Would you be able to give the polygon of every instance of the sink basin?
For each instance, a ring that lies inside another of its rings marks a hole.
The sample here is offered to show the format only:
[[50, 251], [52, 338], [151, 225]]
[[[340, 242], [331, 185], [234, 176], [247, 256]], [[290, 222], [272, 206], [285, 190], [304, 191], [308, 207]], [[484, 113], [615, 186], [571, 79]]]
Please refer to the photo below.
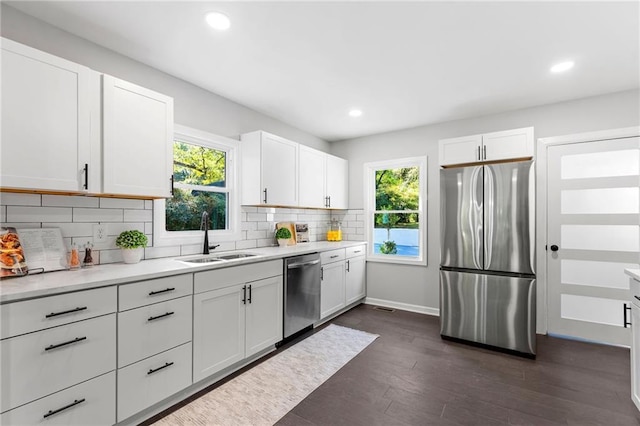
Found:
[[244, 258], [257, 256], [257, 254], [245, 253], [234, 253], [232, 254], [220, 255], [216, 257], [219, 259], [227, 260], [240, 259]]
[[181, 261], [189, 263], [207, 263], [222, 262], [223, 260], [224, 259], [209, 257], [201, 257], [203, 258], [185, 259], [180, 259]]

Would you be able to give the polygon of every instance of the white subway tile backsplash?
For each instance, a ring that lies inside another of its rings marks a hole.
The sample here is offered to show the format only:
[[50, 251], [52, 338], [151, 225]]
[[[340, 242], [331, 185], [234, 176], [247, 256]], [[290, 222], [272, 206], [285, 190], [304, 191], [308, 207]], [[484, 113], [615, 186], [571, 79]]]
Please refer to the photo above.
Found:
[[2, 223], [6, 222], [6, 206], [0, 206], [0, 223]]
[[112, 236], [118, 236], [121, 232], [129, 230], [137, 230], [142, 232], [146, 234], [148, 233], [145, 229], [145, 224], [140, 222], [127, 222], [123, 223], [108, 223], [104, 225], [106, 225], [107, 235]]
[[145, 235], [146, 234], [152, 234], [153, 232], [153, 223], [151, 222], [148, 222], [144, 223], [145, 230], [144, 228]]
[[[260, 239], [267, 238], [267, 231], [262, 230], [260, 231], [247, 231], [247, 234], [246, 239]], [[269, 235], [272, 236], [274, 235]]]
[[256, 230], [263, 230], [275, 232], [275, 229], [276, 223], [272, 221], [266, 221], [264, 222], [256, 222], [257, 226]]
[[153, 222], [153, 212], [150, 210], [124, 210], [124, 222]]
[[41, 228], [41, 224], [37, 222], [22, 223], [18, 222], [7, 222], [2, 224], [4, 225], [2, 226], [17, 228], [15, 229], [28, 228], [32, 228], [30, 229], [37, 228]]
[[144, 258], [147, 259], [166, 257], [176, 257], [181, 255], [180, 246], [168, 246], [164, 247], [149, 247], [145, 248], [145, 253]]
[[267, 219], [267, 215], [264, 213], [248, 213], [247, 216], [247, 221], [266, 221]]
[[255, 248], [257, 247], [257, 243], [256, 240], [244, 240], [240, 241], [236, 241], [236, 248], [237, 250], [241, 250]]
[[203, 246], [200, 244], [192, 244], [190, 245], [184, 245], [180, 246], [181, 248], [181, 255], [183, 256], [188, 255], [201, 254], [203, 250]]
[[151, 200], [144, 200], [145, 204], [144, 203], [144, 208], [148, 210], [152, 210], [153, 208], [153, 201]]
[[7, 222], [72, 222], [72, 208], [54, 207], [39, 207], [17, 206], [7, 206]]
[[89, 208], [73, 208], [73, 222], [123, 222], [123, 209], [111, 209]]
[[257, 212], [258, 208], [257, 207], [247, 206], [242, 206], [242, 212], [249, 213], [253, 213]]
[[145, 200], [129, 199], [107, 198], [100, 198], [100, 208], [111, 208], [134, 209], [145, 209]]
[[93, 225], [90, 223], [65, 223], [47, 222], [43, 222], [42, 225], [43, 228], [60, 228], [62, 233], [63, 237], [86, 237], [93, 236]]
[[267, 223], [265, 222], [241, 222], [241, 230], [253, 231], [258, 229], [258, 224]]
[[100, 250], [99, 254], [100, 258], [100, 263], [103, 264], [114, 263], [123, 261], [121, 251], [120, 249], [114, 249], [110, 250]]
[[47, 195], [42, 195], [42, 206], [69, 207], [76, 207], [99, 208], [99, 199], [94, 197], [78, 196]]
[[277, 244], [276, 239], [272, 237], [273, 238], [259, 239], [256, 242], [256, 244], [257, 248], [262, 247], [269, 247], [276, 246]]
[[0, 195], [0, 204], [8, 206], [10, 205], [17, 206], [41, 206], [41, 195], [37, 194], [16, 193], [12, 193], [2, 192]]

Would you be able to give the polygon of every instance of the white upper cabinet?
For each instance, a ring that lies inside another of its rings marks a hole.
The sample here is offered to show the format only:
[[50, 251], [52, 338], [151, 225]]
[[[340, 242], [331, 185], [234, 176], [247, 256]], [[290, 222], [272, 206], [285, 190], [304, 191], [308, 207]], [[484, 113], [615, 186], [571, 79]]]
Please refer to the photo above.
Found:
[[348, 161], [344, 159], [328, 154], [327, 153], [326, 166], [326, 207], [334, 209], [348, 209]]
[[110, 194], [162, 198], [171, 197], [173, 121], [173, 99], [169, 97], [108, 75], [103, 75], [103, 192]]
[[298, 144], [283, 138], [261, 131], [241, 135], [242, 205], [298, 206]]
[[327, 154], [300, 144], [299, 149], [299, 168], [300, 172], [299, 179], [299, 205], [305, 207], [318, 208], [322, 208], [326, 207], [327, 198], [326, 197], [325, 185], [327, 161]]
[[3, 38], [1, 63], [2, 99], [2, 147], [0, 184], [5, 188], [31, 189], [57, 191], [88, 191], [87, 178], [90, 159], [91, 112], [89, 98], [89, 77], [91, 72], [88, 68]]
[[502, 160], [531, 158], [534, 154], [534, 142], [533, 127], [523, 128], [470, 136], [439, 140], [439, 161], [441, 166], [496, 161]]

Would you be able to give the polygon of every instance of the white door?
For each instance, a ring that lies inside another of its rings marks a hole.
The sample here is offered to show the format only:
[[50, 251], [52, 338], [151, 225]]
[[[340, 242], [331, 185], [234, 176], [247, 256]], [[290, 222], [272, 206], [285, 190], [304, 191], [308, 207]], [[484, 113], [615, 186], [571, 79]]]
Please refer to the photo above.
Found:
[[169, 97], [113, 77], [103, 75], [103, 193], [163, 198], [171, 197], [171, 181], [173, 157], [173, 99]]
[[265, 204], [284, 206], [297, 206], [297, 182], [298, 144], [294, 142], [264, 133], [261, 148], [261, 164], [262, 174], [261, 179], [263, 188]]
[[365, 297], [366, 293], [365, 267], [366, 263], [365, 256], [358, 256], [346, 260], [345, 284], [346, 302], [347, 305]]
[[639, 137], [548, 146], [547, 152], [547, 242], [548, 332], [552, 333], [614, 344], [630, 345], [630, 335], [623, 323], [624, 304], [629, 298], [628, 278], [623, 272], [625, 268], [638, 268], [639, 236], [639, 198], [640, 152]]
[[193, 352], [193, 379], [194, 383], [207, 377], [243, 359], [245, 351], [245, 311], [243, 285], [238, 285], [230, 287], [194, 295]]
[[282, 276], [278, 276], [247, 283], [246, 324], [246, 352], [245, 357], [248, 357], [279, 342], [283, 337], [283, 296], [282, 291], [283, 287]]
[[326, 153], [301, 145], [299, 147], [299, 166], [300, 170], [299, 177], [299, 206], [303, 207], [326, 208], [325, 191], [325, 174], [327, 153]]
[[84, 170], [89, 161], [90, 138], [89, 69], [79, 65], [6, 39], [2, 39], [2, 67], [1, 71], [2, 99], [2, 153], [0, 164], [2, 187], [62, 191], [83, 191], [87, 182]]
[[322, 266], [321, 293], [321, 318], [324, 318], [343, 308], [345, 304], [345, 261], [333, 262], [335, 263], [326, 264]]
[[327, 207], [335, 209], [348, 209], [348, 160], [331, 155], [327, 155], [326, 178], [326, 185]]

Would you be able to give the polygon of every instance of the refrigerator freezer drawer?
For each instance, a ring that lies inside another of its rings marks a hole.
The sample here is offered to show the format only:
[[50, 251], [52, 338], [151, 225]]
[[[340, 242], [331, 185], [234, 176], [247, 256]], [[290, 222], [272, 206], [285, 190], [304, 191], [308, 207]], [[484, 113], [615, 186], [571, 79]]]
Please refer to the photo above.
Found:
[[530, 355], [536, 355], [535, 314], [535, 278], [524, 278], [450, 271], [440, 271], [440, 304], [441, 336], [449, 337], [491, 346]]

